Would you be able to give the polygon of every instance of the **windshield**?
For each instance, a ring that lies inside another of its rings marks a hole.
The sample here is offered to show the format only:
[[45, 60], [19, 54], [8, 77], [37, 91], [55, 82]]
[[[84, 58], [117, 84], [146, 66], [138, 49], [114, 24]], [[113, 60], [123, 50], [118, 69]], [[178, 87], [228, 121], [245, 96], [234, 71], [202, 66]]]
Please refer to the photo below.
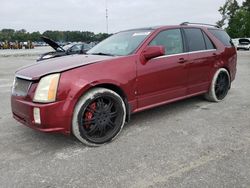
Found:
[[137, 31], [133, 30], [135, 31], [127, 31], [118, 33], [111, 36], [97, 45], [87, 52], [87, 54], [103, 55], [122, 56], [132, 54], [142, 42], [151, 32], [153, 30], [141, 30]]
[[74, 45], [77, 43], [70, 43], [72, 44], [68, 44], [62, 47], [65, 51], [66, 51]]

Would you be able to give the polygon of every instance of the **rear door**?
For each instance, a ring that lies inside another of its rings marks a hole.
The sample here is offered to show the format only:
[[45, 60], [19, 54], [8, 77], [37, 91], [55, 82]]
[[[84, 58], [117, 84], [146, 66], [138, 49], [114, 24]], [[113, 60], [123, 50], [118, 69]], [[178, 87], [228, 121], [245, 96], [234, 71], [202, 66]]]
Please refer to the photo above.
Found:
[[201, 92], [203, 92], [207, 90], [210, 84], [210, 77], [209, 77], [213, 64], [216, 60], [217, 57], [215, 45], [212, 43], [211, 39], [207, 36], [205, 32], [198, 28], [185, 28], [184, 30], [187, 46], [188, 52], [188, 83], [187, 94], [195, 94]]
[[149, 60], [146, 64], [138, 63], [137, 72], [138, 104], [139, 110], [147, 107], [156, 105], [160, 103], [163, 103], [172, 99], [184, 96], [186, 93], [187, 75], [187, 71], [185, 63], [188, 55], [184, 51], [183, 40], [182, 33], [180, 29], [171, 29], [162, 31], [148, 44], [154, 46], [164, 46], [166, 51], [164, 56], [162, 56]]

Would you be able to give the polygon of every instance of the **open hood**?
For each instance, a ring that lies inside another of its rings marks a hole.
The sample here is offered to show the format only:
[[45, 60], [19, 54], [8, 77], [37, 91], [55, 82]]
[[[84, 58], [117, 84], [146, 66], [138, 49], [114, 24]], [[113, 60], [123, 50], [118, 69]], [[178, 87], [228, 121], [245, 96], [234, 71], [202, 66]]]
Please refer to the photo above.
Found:
[[48, 38], [49, 37], [42, 36], [41, 37], [45, 43], [46, 41], [47, 45], [48, 43], [50, 47], [51, 46], [55, 51], [60, 51], [65, 52], [65, 50], [58, 44], [54, 41]]

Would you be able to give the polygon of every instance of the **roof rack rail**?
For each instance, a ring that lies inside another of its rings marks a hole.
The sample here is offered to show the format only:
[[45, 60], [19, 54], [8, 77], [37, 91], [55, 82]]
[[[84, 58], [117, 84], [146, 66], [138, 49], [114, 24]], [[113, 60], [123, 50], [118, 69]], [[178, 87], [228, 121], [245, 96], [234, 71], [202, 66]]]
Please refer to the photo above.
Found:
[[210, 26], [218, 28], [221, 28], [217, 25], [208, 24], [202, 23], [194, 23], [188, 22], [184, 22], [179, 25], [199, 25]]

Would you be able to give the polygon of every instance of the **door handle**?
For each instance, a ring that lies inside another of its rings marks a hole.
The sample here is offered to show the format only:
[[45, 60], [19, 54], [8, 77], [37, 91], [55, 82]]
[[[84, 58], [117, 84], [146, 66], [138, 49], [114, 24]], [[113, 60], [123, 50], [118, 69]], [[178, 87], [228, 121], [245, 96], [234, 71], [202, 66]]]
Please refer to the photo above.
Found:
[[179, 59], [178, 63], [182, 64], [187, 62], [187, 60], [183, 58], [179, 58]]

